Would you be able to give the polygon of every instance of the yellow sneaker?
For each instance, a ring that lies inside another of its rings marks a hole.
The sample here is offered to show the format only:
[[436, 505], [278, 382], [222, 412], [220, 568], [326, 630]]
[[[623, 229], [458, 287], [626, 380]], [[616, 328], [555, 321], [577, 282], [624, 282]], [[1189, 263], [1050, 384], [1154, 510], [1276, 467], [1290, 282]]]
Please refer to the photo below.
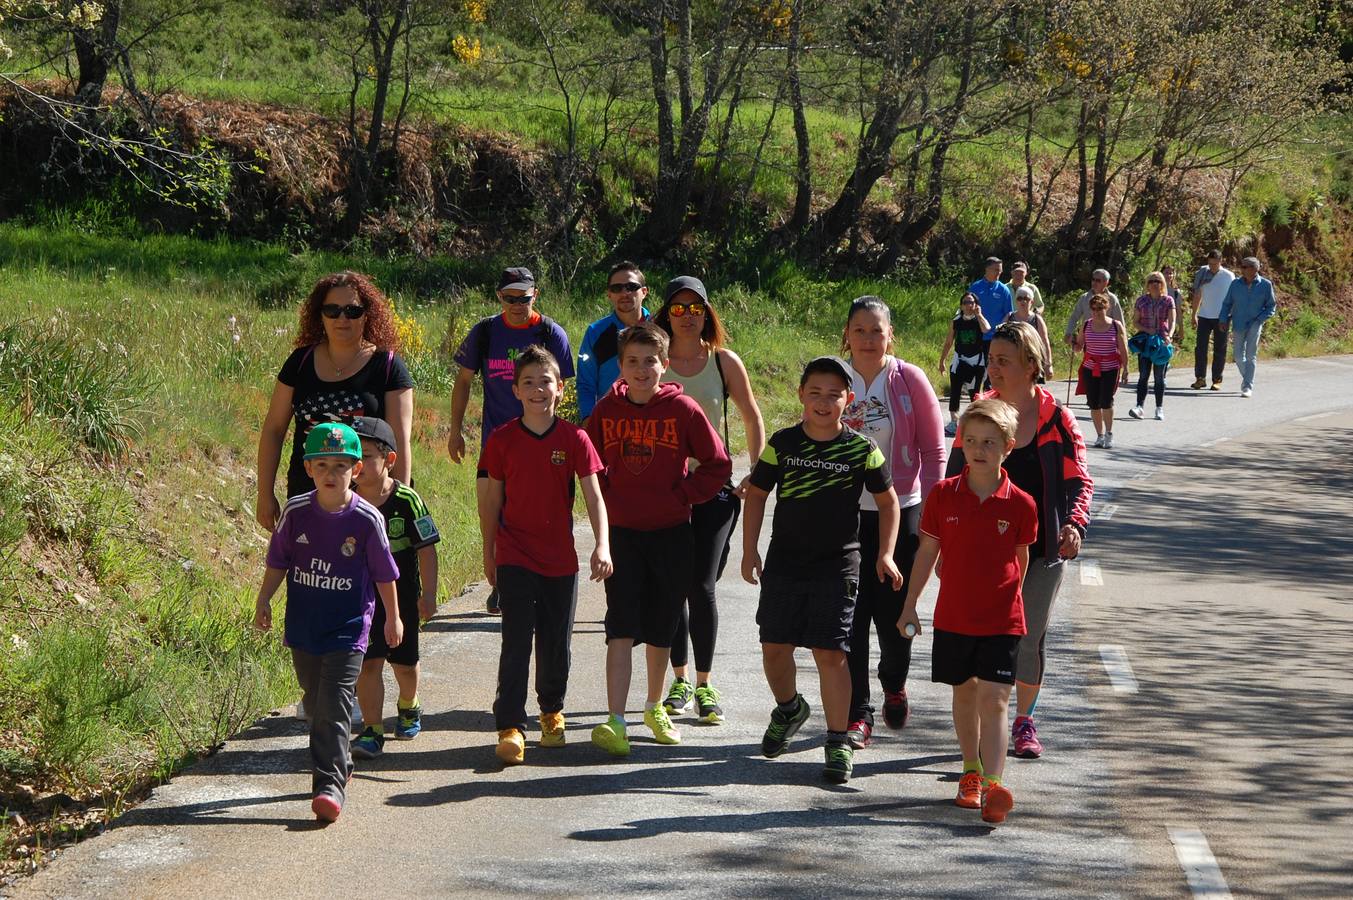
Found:
[[521, 764], [524, 759], [524, 749], [525, 741], [521, 731], [515, 728], [502, 729], [498, 734], [499, 740], [495, 752], [497, 757], [506, 765], [514, 765]]
[[562, 747], [566, 744], [565, 731], [565, 718], [562, 712], [554, 712], [552, 713], [542, 713], [539, 718], [541, 730], [540, 747]]
[[661, 744], [679, 744], [681, 739], [679, 732], [673, 725], [665, 707], [660, 703], [646, 709], [644, 716], [644, 722], [652, 731], [656, 741]]

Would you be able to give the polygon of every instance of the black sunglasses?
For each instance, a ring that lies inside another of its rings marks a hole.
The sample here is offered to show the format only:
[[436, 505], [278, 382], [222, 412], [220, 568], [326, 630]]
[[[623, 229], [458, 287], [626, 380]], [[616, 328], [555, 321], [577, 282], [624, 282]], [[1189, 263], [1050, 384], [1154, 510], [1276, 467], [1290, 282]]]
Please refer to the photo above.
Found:
[[528, 304], [532, 302], [535, 297], [534, 293], [530, 293], [518, 296], [506, 295], [500, 297], [501, 301], [510, 304]]
[[644, 286], [635, 282], [625, 282], [623, 283], [610, 283], [607, 287], [608, 292], [613, 293], [635, 293], [642, 289]]
[[359, 304], [342, 305], [338, 304], [323, 304], [320, 311], [325, 318], [336, 319], [342, 316], [352, 320], [358, 319], [365, 315], [367, 309]]

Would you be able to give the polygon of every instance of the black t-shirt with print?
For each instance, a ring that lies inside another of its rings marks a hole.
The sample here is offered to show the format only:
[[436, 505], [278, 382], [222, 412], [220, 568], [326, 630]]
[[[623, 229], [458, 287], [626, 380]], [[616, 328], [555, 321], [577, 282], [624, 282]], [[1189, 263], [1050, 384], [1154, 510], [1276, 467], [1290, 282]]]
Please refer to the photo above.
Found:
[[391, 351], [376, 350], [363, 368], [347, 378], [333, 382], [320, 380], [315, 370], [315, 347], [297, 348], [284, 363], [277, 380], [293, 389], [294, 428], [292, 452], [287, 472], [287, 497], [313, 491], [314, 483], [305, 473], [303, 459], [305, 439], [313, 425], [335, 421], [351, 424], [354, 418], [365, 416], [386, 419], [385, 395], [388, 391], [412, 388], [413, 382], [404, 361]]
[[862, 488], [876, 494], [891, 487], [891, 473], [879, 448], [870, 438], [844, 427], [838, 436], [825, 442], [811, 439], [800, 424], [778, 431], [770, 438], [751, 475], [751, 483], [765, 492], [777, 489], [772, 536], [764, 567], [769, 571], [797, 573], [858, 575], [860, 566], [859, 547], [859, 500]]
[[396, 481], [394, 489], [379, 509], [385, 520], [391, 552], [399, 570], [396, 588], [401, 610], [415, 605], [421, 593], [421, 575], [418, 558], [418, 550], [440, 542], [440, 534], [422, 498], [410, 487]]
[[960, 356], [972, 357], [981, 354], [984, 349], [983, 331], [977, 317], [965, 320], [960, 312], [953, 318], [954, 344], [954, 350]]

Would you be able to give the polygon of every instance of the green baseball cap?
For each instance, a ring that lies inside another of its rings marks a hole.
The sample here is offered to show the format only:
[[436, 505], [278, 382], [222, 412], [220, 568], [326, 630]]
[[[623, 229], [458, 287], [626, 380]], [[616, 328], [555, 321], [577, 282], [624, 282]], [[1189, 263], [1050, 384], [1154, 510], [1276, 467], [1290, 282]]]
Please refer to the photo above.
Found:
[[340, 423], [323, 423], [313, 427], [307, 435], [304, 447], [304, 459], [331, 456], [344, 456], [359, 460], [362, 458], [360, 439], [356, 433], [350, 426]]

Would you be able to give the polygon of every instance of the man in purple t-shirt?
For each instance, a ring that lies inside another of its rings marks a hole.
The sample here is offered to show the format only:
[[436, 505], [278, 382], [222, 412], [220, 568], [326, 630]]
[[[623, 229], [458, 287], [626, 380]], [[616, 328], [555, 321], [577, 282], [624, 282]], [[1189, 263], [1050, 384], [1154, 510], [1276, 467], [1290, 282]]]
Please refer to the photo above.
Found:
[[312, 811], [323, 821], [334, 821], [341, 811], [352, 766], [349, 743], [356, 682], [366, 649], [377, 593], [386, 611], [385, 639], [391, 648], [402, 642], [403, 631], [394, 588], [399, 571], [390, 550], [384, 521], [378, 510], [351, 490], [352, 479], [362, 466], [358, 435], [347, 425], [323, 423], [311, 429], [305, 441], [304, 465], [317, 489], [288, 500], [269, 544], [265, 573], [256, 604], [254, 626], [267, 631], [272, 625], [271, 598], [284, 580], [288, 588], [283, 642], [290, 648], [305, 707], [311, 713]]
[[[466, 444], [463, 432], [464, 420], [476, 372], [482, 375], [484, 400], [481, 430], [481, 450], [488, 437], [499, 425], [521, 416], [524, 410], [512, 391], [516, 358], [525, 347], [536, 343], [550, 351], [559, 363], [561, 380], [574, 377], [573, 359], [567, 334], [560, 326], [534, 309], [538, 293], [533, 273], [526, 267], [513, 267], [504, 270], [499, 279], [497, 296], [502, 305], [502, 313], [480, 320], [466, 335], [453, 359], [460, 367], [452, 393], [451, 432], [448, 441], [448, 452], [453, 462], [458, 464], [466, 457]], [[487, 473], [480, 469], [477, 474], [477, 493], [481, 506], [487, 493]], [[496, 590], [491, 590], [486, 604], [489, 614], [500, 614]]]

